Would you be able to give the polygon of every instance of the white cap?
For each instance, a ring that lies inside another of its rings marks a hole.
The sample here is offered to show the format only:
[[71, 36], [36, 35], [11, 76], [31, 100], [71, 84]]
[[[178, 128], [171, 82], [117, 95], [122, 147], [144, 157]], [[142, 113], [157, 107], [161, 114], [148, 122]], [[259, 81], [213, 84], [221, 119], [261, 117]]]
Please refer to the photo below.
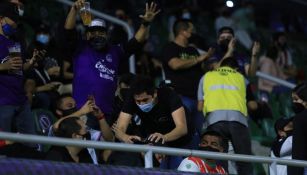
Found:
[[90, 28], [93, 27], [99, 27], [106, 28], [106, 24], [104, 20], [100, 19], [96, 19], [92, 20], [89, 26]]

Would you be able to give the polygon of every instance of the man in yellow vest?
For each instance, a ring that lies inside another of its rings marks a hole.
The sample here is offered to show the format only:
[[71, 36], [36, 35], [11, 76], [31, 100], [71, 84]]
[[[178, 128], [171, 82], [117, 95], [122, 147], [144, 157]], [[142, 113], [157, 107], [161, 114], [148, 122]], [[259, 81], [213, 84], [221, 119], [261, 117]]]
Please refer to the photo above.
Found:
[[[220, 67], [205, 74], [201, 80], [199, 88], [202, 88], [203, 94], [203, 112], [206, 117], [206, 123], [209, 128], [206, 129], [216, 131], [222, 134], [226, 139], [231, 141], [234, 148], [235, 153], [240, 154], [251, 154], [251, 141], [248, 128], [246, 97], [246, 84], [244, 76], [240, 73], [237, 70], [239, 66], [236, 60], [232, 57], [228, 57], [223, 60]], [[237, 168], [239, 175], [247, 175], [252, 174], [252, 167], [250, 163], [237, 162], [238, 167]]]

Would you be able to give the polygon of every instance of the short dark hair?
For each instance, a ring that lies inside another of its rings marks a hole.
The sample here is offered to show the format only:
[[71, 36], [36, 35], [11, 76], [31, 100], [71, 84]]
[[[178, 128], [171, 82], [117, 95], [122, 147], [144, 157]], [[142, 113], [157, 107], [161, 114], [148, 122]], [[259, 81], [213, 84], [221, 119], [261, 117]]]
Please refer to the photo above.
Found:
[[299, 98], [306, 102], [307, 102], [307, 83], [305, 82], [303, 83], [301, 83], [296, 86], [292, 91], [293, 93], [297, 94]]
[[54, 107], [55, 109], [53, 110], [60, 109], [61, 104], [62, 106], [63, 99], [68, 97], [72, 97], [72, 94], [68, 93], [65, 93], [61, 95], [56, 99]]
[[81, 127], [80, 125], [77, 121], [81, 119], [78, 117], [70, 117], [61, 121], [58, 128], [55, 133], [55, 136], [60, 137], [68, 138], [72, 138], [72, 135], [75, 133], [79, 133], [80, 129], [81, 131]]
[[204, 132], [201, 136], [201, 140], [205, 137], [203, 136], [209, 135], [210, 136], [214, 136], [219, 138], [219, 143], [221, 147], [222, 145], [223, 149], [225, 145], [224, 144], [224, 138], [219, 132], [212, 130], [208, 130]]
[[219, 36], [223, 33], [229, 33], [233, 35], [234, 37], [234, 32], [232, 28], [228, 26], [225, 26], [221, 27], [218, 31], [218, 36]]
[[56, 100], [51, 103], [51, 110], [55, 116], [58, 116], [58, 113], [57, 115], [56, 110], [59, 110], [62, 104], [64, 98], [71, 97], [72, 97], [72, 94], [68, 93], [65, 93], [61, 95], [56, 98]]
[[187, 30], [189, 28], [189, 24], [192, 23], [191, 20], [187, 19], [178, 19], [178, 21], [177, 19], [173, 25], [173, 30], [174, 36], [177, 36], [178, 35], [180, 31]]
[[155, 91], [155, 87], [153, 82], [150, 77], [142, 75], [137, 75], [132, 83], [130, 89], [131, 87], [131, 92], [133, 95], [137, 95], [141, 94], [145, 92], [150, 95], [153, 95]]
[[228, 57], [224, 59], [221, 63], [221, 68], [223, 66], [227, 66], [232, 68], [235, 69], [239, 68], [239, 65], [237, 61], [234, 57]]
[[133, 80], [135, 77], [135, 75], [131, 73], [126, 73], [128, 74], [124, 74], [120, 76], [119, 80], [119, 84], [122, 83], [127, 84], [125, 85], [130, 86], [133, 81]]

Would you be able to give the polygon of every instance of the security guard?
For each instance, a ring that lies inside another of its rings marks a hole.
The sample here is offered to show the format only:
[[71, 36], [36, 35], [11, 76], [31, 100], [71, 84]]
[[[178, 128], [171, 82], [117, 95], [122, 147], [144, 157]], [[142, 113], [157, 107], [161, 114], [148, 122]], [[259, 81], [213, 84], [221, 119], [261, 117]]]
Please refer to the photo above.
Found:
[[[221, 133], [227, 141], [230, 140], [234, 148], [235, 153], [240, 154], [251, 154], [251, 142], [248, 127], [246, 97], [246, 84], [244, 76], [237, 71], [239, 66], [236, 60], [232, 57], [228, 57], [223, 60], [219, 68], [209, 72], [204, 75], [200, 87], [203, 91], [203, 96], [204, 100], [203, 105], [203, 112], [206, 117], [206, 122], [209, 129]], [[250, 174], [252, 171], [252, 166], [248, 163], [237, 162], [238, 168], [238, 174], [243, 175]], [[229, 150], [226, 147], [225, 150]]]

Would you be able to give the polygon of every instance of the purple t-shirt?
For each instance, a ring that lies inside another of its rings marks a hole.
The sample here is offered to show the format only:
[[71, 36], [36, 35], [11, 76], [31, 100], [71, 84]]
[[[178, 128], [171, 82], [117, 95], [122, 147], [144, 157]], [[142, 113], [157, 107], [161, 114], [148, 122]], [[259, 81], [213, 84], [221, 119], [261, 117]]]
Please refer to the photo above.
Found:
[[112, 106], [115, 94], [116, 87], [117, 83], [117, 77], [119, 62], [121, 57], [123, 53], [122, 49], [118, 46], [114, 46], [110, 46], [106, 52], [97, 52], [89, 47], [90, 46], [85, 46], [82, 50], [74, 59], [74, 69], [73, 92], [73, 96], [77, 103], [77, 107], [79, 108], [83, 106], [87, 100], [88, 95], [93, 95], [95, 98], [97, 106], [105, 113], [109, 115], [112, 111]]
[[[5, 72], [0, 72], [0, 106], [5, 105], [21, 105], [25, 103], [26, 99], [26, 98], [24, 90], [24, 86], [23, 82], [24, 78], [21, 74], [17, 74]], [[7, 61], [8, 59], [8, 47], [14, 44], [15, 43], [11, 40], [7, 39], [7, 38], [0, 34], [0, 62], [1, 64]]]

